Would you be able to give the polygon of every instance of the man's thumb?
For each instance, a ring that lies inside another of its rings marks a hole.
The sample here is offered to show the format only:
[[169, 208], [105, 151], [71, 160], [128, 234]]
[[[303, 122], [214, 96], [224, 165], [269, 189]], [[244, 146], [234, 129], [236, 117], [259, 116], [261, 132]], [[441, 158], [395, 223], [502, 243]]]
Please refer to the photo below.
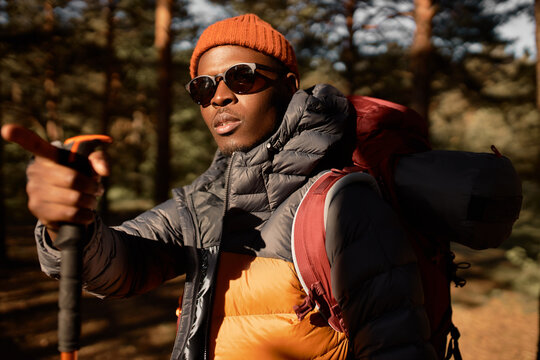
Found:
[[95, 172], [100, 176], [109, 176], [110, 174], [110, 166], [108, 158], [104, 151], [96, 151], [92, 153], [91, 153], [88, 158]]

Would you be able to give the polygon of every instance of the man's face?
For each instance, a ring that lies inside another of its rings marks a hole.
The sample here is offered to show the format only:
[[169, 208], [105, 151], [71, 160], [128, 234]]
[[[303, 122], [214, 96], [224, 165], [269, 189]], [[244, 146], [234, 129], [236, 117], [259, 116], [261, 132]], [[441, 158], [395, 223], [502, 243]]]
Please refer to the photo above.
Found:
[[[263, 141], [271, 135], [279, 122], [294, 91], [297, 83], [293, 74], [279, 75], [275, 72], [257, 69], [256, 71], [266, 77], [277, 81], [265, 81], [261, 76], [257, 81], [254, 91], [247, 94], [236, 94], [228, 88], [224, 81], [219, 82], [215, 93], [208, 106], [201, 106], [201, 113], [221, 152], [228, 156], [235, 151], [247, 151]], [[240, 63], [255, 63], [267, 66], [277, 70], [281, 68], [277, 61], [259, 52], [239, 46], [220, 46], [211, 49], [204, 53], [200, 59], [198, 66], [198, 75], [214, 75], [222, 73], [234, 65]]]

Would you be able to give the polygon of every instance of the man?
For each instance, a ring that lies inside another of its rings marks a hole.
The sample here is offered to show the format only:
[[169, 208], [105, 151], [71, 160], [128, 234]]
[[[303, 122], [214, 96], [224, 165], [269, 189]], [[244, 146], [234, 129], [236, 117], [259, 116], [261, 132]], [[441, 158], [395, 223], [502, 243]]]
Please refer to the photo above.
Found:
[[[431, 359], [436, 357], [428, 342], [429, 325], [422, 303], [422, 290], [415, 258], [392, 210], [368, 185], [357, 184], [344, 187], [330, 206], [327, 230], [327, 251], [331, 266], [334, 293], [342, 309], [350, 337], [334, 331], [315, 311], [299, 321], [292, 307], [301, 304], [305, 296], [292, 263], [290, 234], [293, 216], [306, 189], [328, 168], [347, 166], [354, 140], [350, 136], [354, 113], [346, 98], [330, 86], [320, 85], [306, 91], [298, 90], [299, 78], [294, 51], [284, 36], [253, 14], [249, 14], [214, 23], [202, 34], [193, 53], [190, 68], [192, 79], [186, 88], [200, 107], [202, 116], [219, 148], [210, 168], [190, 185], [173, 190], [173, 198], [116, 228], [108, 228], [94, 212], [102, 188], [97, 178], [91, 179], [38, 156], [28, 169], [29, 208], [40, 221], [36, 230], [40, 261], [46, 274], [57, 277], [59, 270], [59, 251], [53, 246], [59, 222], [72, 222], [88, 225], [90, 236], [84, 251], [84, 285], [86, 290], [102, 297], [125, 297], [143, 293], [178, 275], [186, 274], [181, 316], [172, 355], [172, 359], [316, 359]], [[102, 176], [108, 175], [107, 162], [96, 152], [90, 157], [96, 173]]]

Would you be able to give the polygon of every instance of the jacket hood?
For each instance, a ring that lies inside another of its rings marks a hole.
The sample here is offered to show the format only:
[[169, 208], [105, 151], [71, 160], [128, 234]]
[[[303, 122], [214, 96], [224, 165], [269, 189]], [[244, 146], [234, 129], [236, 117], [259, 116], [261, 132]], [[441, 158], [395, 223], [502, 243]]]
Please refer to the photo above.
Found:
[[[348, 131], [354, 129], [354, 110], [345, 96], [331, 85], [317, 85], [306, 90], [300, 90], [293, 96], [282, 121], [275, 132], [268, 139], [247, 152], [236, 152], [227, 158], [218, 151], [213, 163], [203, 177], [205, 182], [224, 172], [229, 160], [230, 206], [236, 206], [252, 212], [264, 212], [273, 210], [312, 175], [321, 170], [332, 167], [341, 167], [348, 163], [354, 142], [354, 131]], [[252, 204], [259, 204], [255, 209]], [[256, 201], [254, 197], [262, 198]]]

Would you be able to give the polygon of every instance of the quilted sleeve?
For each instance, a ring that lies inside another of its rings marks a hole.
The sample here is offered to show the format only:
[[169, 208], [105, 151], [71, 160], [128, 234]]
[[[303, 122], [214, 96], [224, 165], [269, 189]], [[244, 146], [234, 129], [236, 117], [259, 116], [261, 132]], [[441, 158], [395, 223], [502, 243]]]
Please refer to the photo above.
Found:
[[[106, 227], [98, 217], [93, 225], [90, 238], [85, 245], [83, 259], [83, 285], [85, 290], [100, 297], [127, 297], [148, 291], [158, 286], [165, 281], [185, 272], [185, 261], [180, 228], [175, 222], [178, 216], [173, 199], [162, 204], [117, 227], [112, 228]], [[35, 233], [39, 258], [42, 270], [48, 275], [58, 279], [60, 270], [60, 252], [51, 242], [47, 235], [44, 226], [38, 223]]]
[[332, 291], [342, 310], [345, 322], [350, 334], [350, 345], [355, 359], [436, 359], [435, 353], [428, 341], [430, 332], [428, 319], [423, 304], [423, 293], [420, 276], [413, 251], [409, 244], [394, 212], [374, 191], [364, 184], [353, 184], [345, 187], [336, 195], [329, 207], [327, 221], [326, 247], [331, 267]]

